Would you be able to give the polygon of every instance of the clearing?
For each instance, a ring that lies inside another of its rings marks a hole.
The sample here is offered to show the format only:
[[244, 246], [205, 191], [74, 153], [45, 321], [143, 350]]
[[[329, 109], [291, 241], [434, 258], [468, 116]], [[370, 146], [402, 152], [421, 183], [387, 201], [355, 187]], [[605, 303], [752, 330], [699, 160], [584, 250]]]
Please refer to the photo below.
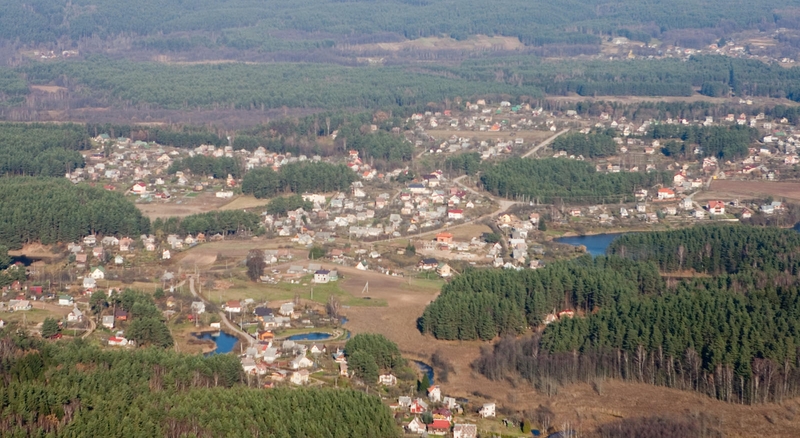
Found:
[[[195, 214], [208, 212], [215, 210], [227, 210], [249, 208], [256, 207], [256, 203], [247, 198], [252, 198], [253, 201], [259, 201], [251, 197], [242, 196], [231, 199], [217, 198], [214, 192], [191, 192], [186, 194], [175, 194], [168, 202], [158, 201], [154, 201], [147, 203], [136, 202], [135, 204], [144, 215], [151, 219], [170, 217], [184, 217]], [[240, 201], [240, 197], [246, 199]], [[265, 205], [266, 201], [260, 204]]]
[[724, 200], [764, 198], [771, 196], [777, 200], [781, 200], [783, 198], [796, 201], [800, 200], [800, 183], [794, 182], [746, 181], [722, 180], [712, 180], [709, 191], [704, 191], [697, 194], [694, 199], [698, 201], [713, 199], [717, 199]]

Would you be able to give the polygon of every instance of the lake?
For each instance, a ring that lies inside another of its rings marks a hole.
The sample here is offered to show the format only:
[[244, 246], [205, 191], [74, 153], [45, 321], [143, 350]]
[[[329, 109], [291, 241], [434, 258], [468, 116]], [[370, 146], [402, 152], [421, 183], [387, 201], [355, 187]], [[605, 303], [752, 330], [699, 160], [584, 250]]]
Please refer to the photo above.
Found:
[[611, 234], [602, 234], [582, 236], [565, 237], [554, 239], [557, 242], [577, 246], [582, 245], [586, 247], [588, 253], [593, 256], [604, 255], [607, 248], [613, 240], [623, 235], [622, 233], [615, 233]]
[[199, 335], [195, 335], [198, 339], [205, 340], [213, 340], [217, 348], [214, 351], [208, 354], [224, 354], [232, 351], [238, 340], [236, 336], [231, 335], [221, 331], [219, 332], [206, 332]]
[[325, 340], [330, 338], [331, 334], [327, 333], [317, 332], [311, 332], [313, 333], [308, 333], [293, 335], [288, 337], [287, 340], [298, 341], [310, 341]]
[[434, 384], [434, 371], [432, 367], [426, 363], [419, 361], [414, 360], [415, 365], [424, 373], [427, 374], [428, 377], [431, 384]]

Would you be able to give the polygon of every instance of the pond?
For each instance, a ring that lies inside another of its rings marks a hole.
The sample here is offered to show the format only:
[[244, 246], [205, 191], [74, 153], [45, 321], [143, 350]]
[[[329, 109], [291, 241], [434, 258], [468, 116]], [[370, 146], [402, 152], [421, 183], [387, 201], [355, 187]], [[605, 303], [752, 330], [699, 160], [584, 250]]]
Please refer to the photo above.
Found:
[[577, 246], [582, 245], [586, 247], [588, 253], [594, 257], [600, 255], [604, 255], [607, 248], [613, 240], [623, 235], [622, 233], [614, 233], [612, 234], [602, 234], [582, 236], [563, 237], [555, 239], [556, 242]]
[[224, 354], [232, 351], [238, 340], [237, 337], [221, 331], [219, 332], [206, 332], [199, 335], [195, 335], [198, 339], [205, 340], [212, 340], [216, 345], [216, 349], [208, 354]]
[[324, 340], [329, 339], [332, 335], [328, 333], [316, 332], [311, 332], [313, 333], [308, 333], [293, 335], [286, 338], [287, 340], [298, 341], [311, 341]]
[[420, 361], [414, 360], [415, 365], [424, 373], [427, 374], [428, 377], [431, 384], [434, 384], [434, 371], [432, 367], [426, 363]]

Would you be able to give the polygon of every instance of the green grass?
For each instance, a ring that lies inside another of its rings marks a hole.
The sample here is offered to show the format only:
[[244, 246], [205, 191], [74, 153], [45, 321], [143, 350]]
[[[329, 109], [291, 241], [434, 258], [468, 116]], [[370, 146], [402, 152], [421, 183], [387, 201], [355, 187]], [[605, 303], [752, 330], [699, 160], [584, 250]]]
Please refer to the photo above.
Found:
[[194, 198], [198, 196], [199, 196], [200, 193], [198, 192], [190, 192], [183, 196], [186, 198]]

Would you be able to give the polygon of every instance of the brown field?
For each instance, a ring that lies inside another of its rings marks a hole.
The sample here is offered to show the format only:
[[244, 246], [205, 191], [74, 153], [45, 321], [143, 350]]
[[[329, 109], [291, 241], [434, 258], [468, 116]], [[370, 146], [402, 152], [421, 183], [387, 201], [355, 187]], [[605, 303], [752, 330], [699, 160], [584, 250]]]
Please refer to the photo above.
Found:
[[263, 207], [267, 204], [269, 200], [258, 199], [251, 195], [241, 195], [234, 198], [228, 203], [218, 208], [218, 210], [242, 210], [254, 208]]
[[767, 197], [771, 196], [777, 200], [784, 199], [797, 201], [800, 200], [800, 182], [785, 182], [751, 181], [713, 180], [710, 186], [710, 190], [698, 193], [695, 199], [699, 201], [712, 199], [729, 200], [739, 199], [741, 200]]
[[56, 86], [40, 85], [31, 85], [31, 89], [50, 93], [56, 93], [62, 91], [68, 91], [68, 89], [63, 87]]
[[219, 209], [225, 205], [236, 201], [236, 198], [233, 201], [220, 198], [216, 198], [214, 193], [204, 192], [193, 198], [189, 198], [178, 195], [175, 196], [168, 202], [155, 201], [150, 203], [137, 203], [136, 205], [143, 214], [151, 219], [162, 217], [184, 217], [194, 214], [206, 212]]
[[353, 51], [378, 49], [396, 52], [413, 49], [418, 50], [448, 50], [477, 51], [495, 48], [499, 47], [503, 50], [515, 50], [524, 48], [524, 45], [520, 42], [518, 38], [495, 36], [491, 37], [483, 35], [477, 35], [464, 40], [460, 41], [447, 37], [429, 37], [399, 42], [356, 45], [349, 47]]

